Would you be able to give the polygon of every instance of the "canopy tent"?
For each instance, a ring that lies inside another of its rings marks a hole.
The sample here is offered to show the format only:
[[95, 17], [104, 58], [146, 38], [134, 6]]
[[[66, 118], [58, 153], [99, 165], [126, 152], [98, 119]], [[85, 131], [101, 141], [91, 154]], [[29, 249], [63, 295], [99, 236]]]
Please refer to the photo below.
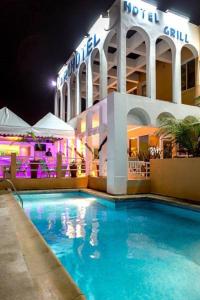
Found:
[[2, 107], [4, 108], [0, 109], [0, 135], [15, 136], [23, 136], [29, 134], [27, 133], [31, 131], [31, 126], [26, 122], [10, 110], [6, 107]]
[[71, 126], [67, 124], [63, 121], [51, 113], [49, 113], [46, 115], [32, 127], [33, 131], [36, 136], [49, 137], [65, 138], [74, 136], [74, 130]]

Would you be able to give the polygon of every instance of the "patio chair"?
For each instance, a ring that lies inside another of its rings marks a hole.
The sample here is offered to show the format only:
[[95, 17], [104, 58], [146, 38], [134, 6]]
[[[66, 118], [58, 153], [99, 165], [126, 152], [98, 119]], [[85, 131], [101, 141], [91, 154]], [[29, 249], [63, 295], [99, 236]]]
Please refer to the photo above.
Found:
[[6, 179], [12, 178], [11, 177], [11, 171], [10, 166], [3, 166], [3, 171], [2, 169], [3, 173], [3, 178]]
[[27, 177], [27, 166], [22, 163], [23, 162], [19, 160], [19, 161], [16, 162], [16, 173], [17, 175], [21, 175], [22, 173], [23, 177]]
[[46, 162], [47, 161], [41, 161], [41, 175], [43, 174], [48, 175], [45, 177], [49, 177], [49, 178], [53, 176], [54, 177], [56, 172], [54, 168], [49, 168]]

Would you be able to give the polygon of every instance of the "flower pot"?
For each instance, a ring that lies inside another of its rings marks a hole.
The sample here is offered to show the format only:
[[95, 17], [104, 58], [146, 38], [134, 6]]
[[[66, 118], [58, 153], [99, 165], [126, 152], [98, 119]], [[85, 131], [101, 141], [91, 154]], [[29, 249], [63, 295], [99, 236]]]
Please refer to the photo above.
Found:
[[34, 161], [30, 161], [31, 176], [31, 178], [36, 179], [37, 178], [37, 174], [39, 165], [39, 161], [33, 160]]
[[74, 164], [71, 164], [70, 167], [70, 174], [72, 178], [78, 177], [77, 176], [77, 166], [74, 162]]

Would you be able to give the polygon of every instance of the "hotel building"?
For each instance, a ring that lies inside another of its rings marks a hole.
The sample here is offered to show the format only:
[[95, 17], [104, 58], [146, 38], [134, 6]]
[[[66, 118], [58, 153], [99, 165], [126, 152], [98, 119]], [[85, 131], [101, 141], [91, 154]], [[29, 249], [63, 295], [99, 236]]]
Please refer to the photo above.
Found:
[[55, 101], [55, 114], [75, 128], [75, 148], [85, 156], [87, 171], [91, 171], [90, 166], [95, 154], [99, 153], [98, 159], [100, 176], [107, 175], [107, 192], [114, 194], [126, 194], [129, 175], [129, 161], [134, 161], [137, 153], [143, 153], [151, 147], [162, 149], [163, 156], [166, 140], [159, 139], [155, 133], [163, 117], [169, 116], [181, 119], [191, 116], [200, 117], [200, 109], [197, 104], [200, 94], [200, 75], [199, 62], [200, 40], [200, 28], [196, 25], [190, 23], [188, 18], [169, 11], [165, 12], [159, 11], [153, 6], [141, 0], [116, 0], [110, 9], [107, 17], [101, 16], [92, 27], [69, 59], [58, 73]]

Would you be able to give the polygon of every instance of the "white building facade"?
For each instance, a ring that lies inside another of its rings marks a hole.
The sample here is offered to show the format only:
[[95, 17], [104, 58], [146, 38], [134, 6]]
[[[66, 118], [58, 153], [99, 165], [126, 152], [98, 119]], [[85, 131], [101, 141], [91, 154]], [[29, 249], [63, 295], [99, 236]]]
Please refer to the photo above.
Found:
[[99, 155], [99, 174], [107, 176], [107, 192], [114, 194], [126, 194], [128, 177], [128, 160], [149, 147], [162, 143], [156, 139], [155, 132], [162, 117], [171, 116], [180, 119], [190, 116], [200, 117], [200, 109], [196, 103], [200, 94], [200, 75], [199, 62], [200, 40], [200, 28], [192, 23], [186, 18], [170, 12], [163, 12], [158, 10], [153, 6], [141, 0], [117, 0], [109, 11], [108, 17], [100, 17], [63, 67], [58, 74], [55, 101], [55, 114], [75, 128], [76, 136], [76, 149], [85, 155], [87, 172], [96, 150]]

